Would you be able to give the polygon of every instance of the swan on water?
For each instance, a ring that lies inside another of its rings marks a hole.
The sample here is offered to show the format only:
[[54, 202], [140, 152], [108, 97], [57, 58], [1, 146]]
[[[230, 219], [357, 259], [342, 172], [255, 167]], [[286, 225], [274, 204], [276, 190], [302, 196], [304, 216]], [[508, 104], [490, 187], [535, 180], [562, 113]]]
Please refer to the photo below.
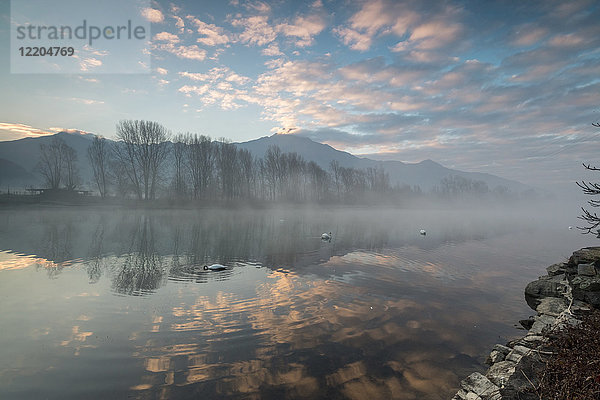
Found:
[[426, 234], [426, 230], [422, 229], [420, 231], [420, 235], [421, 235], [425, 236]]
[[228, 269], [224, 266], [220, 264], [212, 264], [214, 265], [209, 265], [211, 266], [204, 265], [203, 269], [205, 270], [216, 271], [220, 271]]
[[330, 232], [328, 233], [324, 233], [321, 235], [321, 239], [327, 241], [331, 241], [332, 237], [332, 233]]

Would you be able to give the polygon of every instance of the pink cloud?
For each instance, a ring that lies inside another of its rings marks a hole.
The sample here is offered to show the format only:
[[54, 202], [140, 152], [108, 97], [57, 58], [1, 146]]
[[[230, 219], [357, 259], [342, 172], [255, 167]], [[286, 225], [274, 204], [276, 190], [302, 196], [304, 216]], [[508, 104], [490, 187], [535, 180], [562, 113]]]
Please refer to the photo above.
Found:
[[176, 43], [180, 42], [180, 40], [178, 36], [174, 34], [167, 32], [160, 32], [155, 35], [153, 39], [157, 41], [162, 41], [172, 43]]
[[262, 50], [261, 53], [262, 54], [266, 56], [278, 56], [283, 54], [280, 50], [278, 45], [275, 43], [271, 43], [268, 47]]
[[242, 43], [253, 44], [262, 46], [270, 43], [276, 39], [277, 35], [273, 27], [268, 22], [268, 16], [254, 16], [247, 18], [236, 19], [231, 22], [233, 26], [244, 28], [244, 31], [239, 35], [239, 39]]
[[202, 95], [208, 91], [209, 89], [209, 85], [196, 86], [194, 85], [184, 85], [178, 89], [178, 92], [183, 93], [190, 98], [191, 94]]
[[203, 49], [200, 49], [197, 45], [185, 46], [184, 45], [178, 46], [171, 43], [159, 43], [153, 45], [153, 49], [158, 50], [165, 51], [174, 55], [180, 58], [187, 59], [202, 61], [206, 58], [207, 51]]
[[37, 137], [47, 135], [51, 135], [55, 133], [46, 131], [40, 129], [34, 128], [29, 125], [17, 123], [0, 123], [0, 141], [15, 140], [27, 137]]
[[366, 2], [361, 9], [350, 18], [350, 24], [355, 29], [368, 31], [371, 35], [383, 27], [392, 23], [394, 17], [392, 13], [390, 13], [389, 4], [381, 0], [375, 0], [377, 1]]
[[[463, 30], [462, 25], [456, 20], [460, 15], [460, 9], [451, 7], [443, 7], [439, 10], [432, 10], [431, 15], [425, 16], [418, 3], [411, 3], [378, 0], [364, 3], [360, 10], [351, 16], [346, 25], [334, 28], [333, 32], [339, 36], [342, 42], [354, 50], [365, 51], [369, 49], [376, 38], [392, 34], [404, 40], [391, 49], [396, 52], [417, 50], [422, 51], [436, 49], [454, 41], [459, 37]], [[409, 39], [403, 38], [409, 33]], [[413, 58], [419, 57], [417, 53]]]
[[145, 8], [141, 10], [141, 14], [144, 18], [150, 22], [155, 23], [161, 23], [164, 21], [164, 17], [163, 13], [159, 10], [151, 8]]
[[260, 13], [261, 14], [267, 14], [271, 12], [271, 6], [268, 4], [264, 2], [258, 1], [250, 1], [252, 2], [247, 2], [243, 5], [247, 10]]
[[366, 33], [362, 33], [356, 30], [348, 28], [336, 28], [332, 31], [335, 33], [341, 38], [343, 43], [351, 48], [351, 49], [361, 51], [365, 51], [369, 49], [372, 43], [373, 38], [371, 34]]
[[203, 36], [197, 39], [198, 43], [208, 46], [214, 46], [228, 43], [230, 39], [227, 33], [225, 33], [224, 29], [213, 24], [209, 24], [202, 21], [190, 15], [186, 16], [186, 17], [192, 24], [196, 26], [198, 33]]
[[281, 32], [286, 36], [297, 37], [296, 45], [300, 47], [304, 47], [312, 45], [315, 36], [324, 30], [327, 25], [323, 17], [317, 14], [304, 17], [297, 17], [292, 24], [283, 23], [277, 26], [277, 30]]
[[585, 40], [583, 37], [574, 33], [567, 34], [563, 34], [554, 36], [549, 42], [550, 46], [561, 47], [566, 47], [577, 46], [583, 43]]
[[527, 25], [521, 27], [512, 34], [512, 38], [511, 43], [515, 46], [521, 46], [525, 47], [530, 46], [535, 44], [545, 37], [548, 32], [546, 28], [536, 27]]
[[437, 21], [425, 23], [415, 28], [412, 33], [409, 40], [417, 42], [416, 45], [417, 49], [426, 50], [436, 49], [455, 41], [461, 33], [463, 29], [461, 24], [451, 22], [443, 20], [439, 20]]

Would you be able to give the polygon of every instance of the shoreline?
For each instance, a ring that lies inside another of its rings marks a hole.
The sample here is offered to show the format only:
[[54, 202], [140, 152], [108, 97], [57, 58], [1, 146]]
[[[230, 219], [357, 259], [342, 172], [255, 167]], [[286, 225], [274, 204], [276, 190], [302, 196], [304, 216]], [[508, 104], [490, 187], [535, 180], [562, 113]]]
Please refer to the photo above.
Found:
[[544, 348], [552, 333], [570, 325], [578, 325], [581, 321], [577, 317], [600, 307], [600, 247], [586, 247], [574, 252], [567, 262], [554, 264], [546, 268], [547, 274], [528, 284], [525, 289], [525, 301], [538, 315], [518, 322], [528, 331], [524, 336], [509, 342], [505, 345], [495, 344], [486, 362], [490, 366], [484, 375], [478, 372], [473, 373], [461, 381], [460, 388], [451, 400], [509, 400], [540, 399], [536, 391], [539, 386], [540, 375], [545, 369], [546, 361], [552, 357], [552, 352]]

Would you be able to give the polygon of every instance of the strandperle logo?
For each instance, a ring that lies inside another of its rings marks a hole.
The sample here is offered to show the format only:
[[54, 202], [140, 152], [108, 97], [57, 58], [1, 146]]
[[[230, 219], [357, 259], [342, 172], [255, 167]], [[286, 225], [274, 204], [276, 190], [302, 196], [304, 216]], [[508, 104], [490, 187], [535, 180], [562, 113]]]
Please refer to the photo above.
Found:
[[146, 39], [146, 27], [139, 25], [134, 26], [131, 20], [127, 20], [127, 24], [112, 26], [98, 26], [89, 24], [85, 18], [81, 24], [75, 27], [67, 25], [56, 26], [52, 25], [47, 26], [30, 24], [24, 25], [20, 25], [16, 27], [16, 40], [86, 40], [91, 47], [98, 39], [111, 40], [142, 40]]
[[11, 0], [10, 55], [11, 73], [18, 74], [36, 73], [47, 74], [146, 74], [151, 72], [151, 18], [147, 14], [153, 10], [150, 0]]

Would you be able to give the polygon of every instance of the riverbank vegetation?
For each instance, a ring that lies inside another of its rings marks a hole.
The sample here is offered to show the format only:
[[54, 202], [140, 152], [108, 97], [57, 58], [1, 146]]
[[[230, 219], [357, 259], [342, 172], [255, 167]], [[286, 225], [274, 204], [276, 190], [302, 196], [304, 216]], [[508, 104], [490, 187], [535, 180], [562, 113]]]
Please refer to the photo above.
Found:
[[548, 358], [538, 391], [540, 399], [555, 400], [569, 399], [574, 400], [585, 400], [600, 399], [600, 334], [600, 310], [582, 318], [582, 323], [575, 326], [568, 326], [563, 330], [551, 337], [547, 347], [553, 350], [554, 355]]

